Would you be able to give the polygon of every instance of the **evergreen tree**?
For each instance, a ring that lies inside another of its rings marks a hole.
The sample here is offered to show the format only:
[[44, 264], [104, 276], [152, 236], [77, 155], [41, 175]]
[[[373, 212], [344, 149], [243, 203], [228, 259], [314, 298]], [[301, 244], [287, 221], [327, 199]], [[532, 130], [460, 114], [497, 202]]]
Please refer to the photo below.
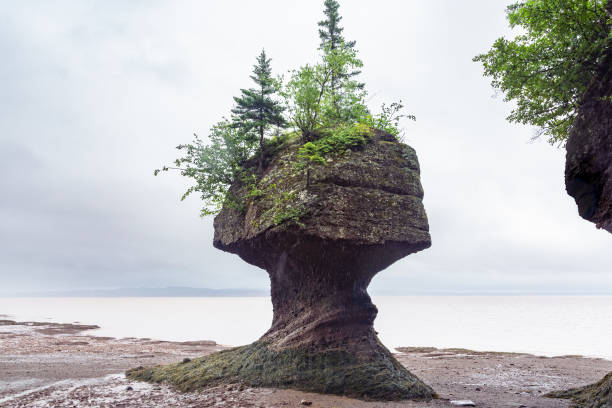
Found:
[[339, 21], [343, 18], [338, 14], [339, 4], [336, 0], [325, 0], [324, 4], [325, 8], [324, 13], [328, 19], [319, 22], [318, 25], [323, 28], [319, 28], [319, 36], [321, 40], [320, 49], [324, 50], [328, 48], [333, 51], [343, 44], [344, 47], [353, 49], [356, 43], [355, 41], [347, 42], [342, 35], [344, 28], [339, 25]]
[[[324, 13], [327, 19], [318, 22], [319, 27], [320, 47], [324, 54], [324, 59], [328, 60], [334, 54], [346, 52], [355, 53], [354, 47], [357, 41], [346, 41], [342, 34], [344, 28], [339, 25], [342, 18], [338, 13], [339, 3], [335, 0], [325, 0], [324, 5]], [[347, 71], [342, 67], [332, 69], [329, 84], [329, 88], [333, 105], [336, 111], [337, 116], [340, 116], [340, 101], [346, 81], [362, 72], [358, 70]], [[363, 89], [365, 84], [353, 81], [350, 86], [353, 87], [356, 85], [357, 89]]]
[[266, 132], [270, 127], [275, 126], [283, 128], [286, 127], [286, 122], [283, 116], [284, 107], [272, 97], [278, 90], [278, 84], [271, 75], [270, 59], [266, 57], [265, 51], [263, 49], [261, 53], [257, 58], [257, 62], [254, 66], [253, 73], [250, 77], [256, 84], [257, 88], [241, 89], [242, 96], [234, 98], [236, 105], [232, 110], [234, 122], [234, 126], [240, 128], [247, 134], [251, 134], [256, 133], [259, 138], [259, 169], [261, 172], [263, 165], [263, 160], [264, 138]]

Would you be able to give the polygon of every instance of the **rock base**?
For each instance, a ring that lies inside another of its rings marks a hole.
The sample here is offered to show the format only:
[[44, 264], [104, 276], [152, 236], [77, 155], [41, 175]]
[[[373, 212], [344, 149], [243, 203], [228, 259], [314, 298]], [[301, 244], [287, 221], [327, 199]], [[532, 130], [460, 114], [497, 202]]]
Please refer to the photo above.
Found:
[[315, 351], [305, 348], [273, 350], [266, 341], [258, 341], [249, 345], [219, 352], [200, 358], [173, 365], [135, 368], [125, 373], [129, 379], [160, 383], [170, 383], [182, 391], [195, 391], [223, 384], [243, 384], [250, 387], [263, 387], [290, 388], [305, 391], [349, 396], [367, 400], [427, 400], [438, 397], [432, 389], [403, 367], [383, 345], [379, 344], [367, 358], [358, 357], [354, 354], [343, 350], [333, 349], [322, 351]]
[[553, 398], [571, 399], [573, 403], [571, 407], [578, 408], [612, 408], [612, 373], [609, 373], [600, 381], [594, 384], [589, 385], [585, 387], [570, 389], [570, 390], [554, 392], [545, 395], [548, 397]]

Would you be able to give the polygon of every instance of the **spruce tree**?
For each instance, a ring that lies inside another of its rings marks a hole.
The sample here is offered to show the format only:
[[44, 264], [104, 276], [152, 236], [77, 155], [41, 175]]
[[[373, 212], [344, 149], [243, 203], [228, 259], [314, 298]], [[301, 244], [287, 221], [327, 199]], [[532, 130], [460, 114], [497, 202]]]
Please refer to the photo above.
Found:
[[286, 127], [286, 122], [283, 116], [284, 107], [272, 97], [278, 90], [276, 82], [272, 76], [270, 64], [271, 59], [267, 58], [264, 49], [257, 58], [257, 62], [254, 66], [253, 73], [250, 77], [257, 86], [249, 89], [241, 89], [242, 96], [238, 97], [233, 97], [236, 103], [236, 107], [232, 109], [234, 126], [243, 130], [246, 135], [256, 133], [259, 138], [259, 163], [258, 168], [260, 172], [263, 168], [264, 138], [266, 131], [271, 127], [275, 126], [283, 128]]
[[356, 45], [355, 41], [346, 42], [342, 35], [344, 28], [339, 25], [339, 21], [343, 18], [338, 14], [339, 4], [336, 0], [325, 0], [324, 4], [325, 8], [324, 13], [328, 19], [319, 22], [318, 25], [323, 28], [319, 28], [319, 36], [321, 40], [320, 49], [324, 50], [329, 47], [330, 50], [335, 50], [343, 43], [345, 47], [352, 48]]
[[[346, 41], [342, 34], [344, 28], [339, 24], [342, 19], [338, 12], [339, 4], [336, 0], [325, 0], [324, 5], [324, 13], [327, 19], [318, 22], [319, 27], [320, 49], [325, 53], [332, 53], [341, 48], [347, 50], [354, 51], [356, 41]], [[359, 74], [362, 71], [356, 70], [349, 72], [337, 72], [332, 69], [329, 85], [332, 101], [338, 115], [340, 114], [339, 109], [338, 96], [342, 93], [343, 82]], [[365, 84], [361, 83], [357, 83], [357, 88], [362, 90]]]

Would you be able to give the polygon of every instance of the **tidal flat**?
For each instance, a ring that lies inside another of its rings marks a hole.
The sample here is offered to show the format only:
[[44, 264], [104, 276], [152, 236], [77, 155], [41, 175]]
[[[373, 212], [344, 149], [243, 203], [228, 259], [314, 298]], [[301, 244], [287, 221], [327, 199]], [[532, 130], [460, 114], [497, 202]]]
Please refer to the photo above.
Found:
[[294, 390], [265, 388], [250, 388], [241, 384], [229, 384], [191, 393], [182, 393], [165, 384], [153, 384], [130, 381], [125, 378], [124, 372], [133, 367], [173, 363], [227, 349], [211, 340], [180, 342], [163, 341], [145, 338], [118, 338], [95, 336], [88, 333], [93, 327], [88, 325], [2, 320], [0, 324], [0, 407], [71, 407], [75, 406], [124, 407], [208, 407], [217, 406], [240, 407], [298, 407], [302, 401], [311, 402], [313, 407], [449, 407], [451, 400], [471, 400], [479, 407], [569, 407], [569, 401], [541, 397], [547, 392], [585, 385], [599, 380], [612, 369], [612, 361], [578, 356], [543, 357], [529, 354], [486, 351], [474, 351], [460, 348], [400, 347], [395, 350], [397, 359], [437, 391], [441, 399], [424, 402], [405, 401], [393, 402], [370, 402], [342, 397], [302, 392]]

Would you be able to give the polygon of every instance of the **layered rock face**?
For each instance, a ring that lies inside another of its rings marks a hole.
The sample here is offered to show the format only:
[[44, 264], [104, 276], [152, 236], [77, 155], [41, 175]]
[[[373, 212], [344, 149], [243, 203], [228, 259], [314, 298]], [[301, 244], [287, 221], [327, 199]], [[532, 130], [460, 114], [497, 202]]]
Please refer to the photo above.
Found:
[[180, 378], [175, 384], [184, 389], [192, 389], [221, 382], [240, 382], [255, 386], [288, 387], [310, 391], [341, 394], [370, 399], [428, 399], [436, 396], [433, 390], [404, 368], [380, 342], [372, 326], [377, 312], [366, 290], [374, 275], [404, 256], [425, 249], [431, 245], [426, 214], [422, 204], [423, 191], [420, 182], [417, 156], [411, 147], [397, 142], [392, 136], [381, 132], [374, 132], [363, 148], [355, 151], [348, 150], [322, 166], [313, 166], [310, 170], [295, 168], [300, 141], [288, 142], [271, 156], [256, 186], [247, 183], [232, 185], [232, 194], [237, 197], [254, 196], [245, 206], [227, 206], [215, 219], [214, 247], [239, 255], [246, 262], [266, 270], [270, 277], [274, 317], [271, 328], [256, 343], [170, 369], [144, 370], [133, 374], [142, 379], [157, 381]]
[[597, 228], [603, 228], [612, 234], [612, 52], [610, 52], [607, 59], [609, 63], [589, 88], [584, 97], [576, 120], [570, 134], [567, 144], [565, 178], [567, 191], [576, 201], [580, 216], [596, 224]]

